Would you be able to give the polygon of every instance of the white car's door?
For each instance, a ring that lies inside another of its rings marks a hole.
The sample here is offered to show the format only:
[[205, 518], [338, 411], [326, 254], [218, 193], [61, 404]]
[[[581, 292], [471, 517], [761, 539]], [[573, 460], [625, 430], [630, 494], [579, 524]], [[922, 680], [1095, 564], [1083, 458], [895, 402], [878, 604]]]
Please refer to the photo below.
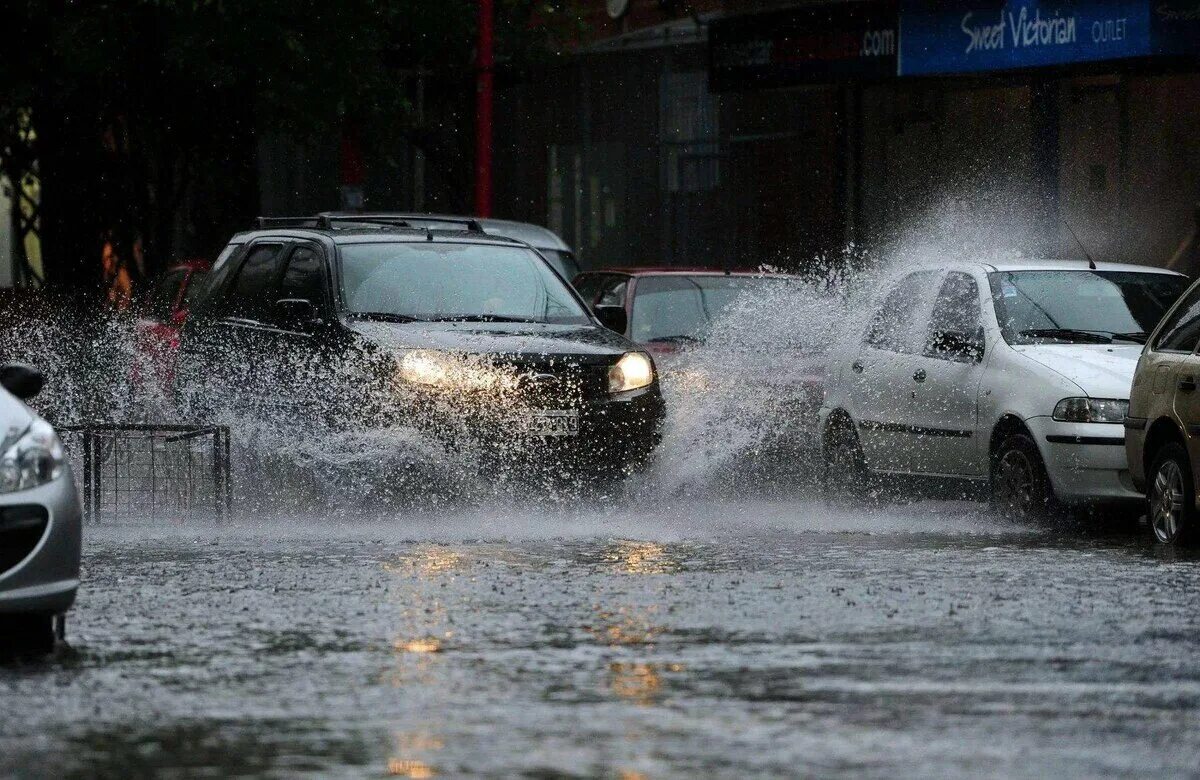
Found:
[[911, 429], [912, 374], [919, 368], [920, 350], [939, 272], [919, 271], [907, 275], [897, 281], [873, 314], [860, 348], [849, 355], [850, 366], [844, 367], [850, 406], [868, 468], [874, 471], [909, 471], [907, 463], [911, 457], [914, 438]]
[[951, 271], [945, 275], [925, 329], [925, 338], [919, 367], [909, 379], [912, 390], [912, 427], [916, 442], [911, 463], [914, 471], [929, 474], [975, 476], [984, 475], [986, 453], [978, 440], [978, 396], [986, 364], [980, 286], [975, 276], [961, 271]]

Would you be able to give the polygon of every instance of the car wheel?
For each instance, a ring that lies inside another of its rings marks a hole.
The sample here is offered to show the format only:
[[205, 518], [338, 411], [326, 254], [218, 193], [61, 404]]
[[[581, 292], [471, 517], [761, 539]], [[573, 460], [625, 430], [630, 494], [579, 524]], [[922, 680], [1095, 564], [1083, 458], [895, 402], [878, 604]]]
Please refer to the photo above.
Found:
[[5, 657], [28, 655], [45, 655], [53, 651], [55, 643], [54, 622], [53, 615], [45, 614], [0, 615], [0, 656]]
[[1042, 519], [1049, 515], [1054, 503], [1053, 491], [1042, 458], [1034, 440], [1025, 434], [1011, 434], [1005, 438], [993, 456], [991, 474], [991, 504], [999, 513], [1018, 519]]
[[827, 495], [840, 500], [846, 500], [865, 497], [869, 491], [869, 476], [859, 440], [852, 423], [847, 421], [832, 424], [825, 434], [824, 447], [824, 484]]
[[1195, 525], [1195, 495], [1190, 462], [1186, 449], [1178, 443], [1169, 443], [1158, 452], [1151, 470], [1147, 494], [1149, 523], [1156, 539], [1163, 544], [1179, 544], [1187, 541]]

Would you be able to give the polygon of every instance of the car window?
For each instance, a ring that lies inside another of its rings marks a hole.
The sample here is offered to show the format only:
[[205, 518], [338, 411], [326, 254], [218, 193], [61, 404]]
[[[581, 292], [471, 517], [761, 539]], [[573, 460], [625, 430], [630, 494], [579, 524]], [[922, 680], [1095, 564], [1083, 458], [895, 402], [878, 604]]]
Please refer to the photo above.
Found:
[[278, 299], [301, 299], [310, 301], [318, 308], [322, 307], [325, 301], [324, 280], [322, 256], [316, 248], [308, 246], [299, 246], [292, 253], [288, 261], [280, 283]]
[[456, 243], [392, 242], [341, 246], [342, 296], [348, 311], [359, 314], [427, 320], [451, 320], [473, 318], [561, 324], [588, 324], [592, 321], [569, 288], [533, 251], [523, 247]]
[[755, 296], [760, 291], [787, 283], [782, 278], [769, 276], [697, 274], [665, 274], [641, 276], [635, 288], [631, 319], [631, 339], [641, 343], [703, 341], [708, 338], [713, 322], [742, 296]]
[[912, 273], [902, 278], [891, 290], [873, 314], [864, 339], [864, 344], [880, 350], [902, 353], [914, 353], [924, 348], [924, 335], [922, 326], [926, 323], [925, 313], [932, 295], [931, 290], [936, 282], [937, 272], [923, 271]]
[[1079, 269], [1075, 270], [1023, 270], [989, 273], [993, 306], [1005, 340], [1011, 344], [1068, 343], [1106, 343], [1111, 340], [1144, 341], [1147, 333], [1155, 328], [1165, 312], [1186, 289], [1187, 279], [1177, 274]]
[[223, 316], [257, 319], [264, 315], [273, 292], [280, 268], [280, 261], [282, 250], [282, 244], [258, 244], [251, 248], [233, 280], [225, 301]]
[[609, 276], [604, 281], [599, 291], [598, 305], [624, 307], [629, 278], [622, 276]]
[[945, 356], [938, 348], [944, 334], [951, 332], [973, 337], [981, 327], [981, 303], [978, 285], [971, 275], [960, 272], [950, 272], [944, 281], [936, 299], [926, 332], [924, 355], [941, 358]]
[[573, 278], [578, 274], [580, 269], [573, 255], [569, 251], [542, 248], [538, 250], [547, 260], [564, 278], [569, 280]]
[[203, 270], [194, 270], [191, 274], [188, 279], [183, 302], [185, 308], [190, 310], [198, 299], [205, 288], [205, 283], [210, 273]]
[[1173, 312], [1163, 326], [1153, 348], [1162, 351], [1192, 353], [1200, 342], [1200, 284], [1196, 284], [1188, 292], [1185, 298]]
[[589, 306], [593, 305], [599, 290], [603, 277], [596, 274], [583, 274], [576, 277], [573, 283], [580, 295]]
[[186, 269], [179, 269], [164, 274], [155, 285], [149, 297], [149, 314], [151, 318], [164, 322], [170, 319], [179, 297], [180, 288], [187, 274]]

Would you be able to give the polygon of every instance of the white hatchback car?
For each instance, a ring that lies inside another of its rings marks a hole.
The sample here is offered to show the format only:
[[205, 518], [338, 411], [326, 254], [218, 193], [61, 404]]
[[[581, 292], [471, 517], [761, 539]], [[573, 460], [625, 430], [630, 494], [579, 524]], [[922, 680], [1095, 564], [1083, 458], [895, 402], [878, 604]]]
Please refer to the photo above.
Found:
[[1002, 263], [968, 263], [908, 271], [892, 281], [866, 321], [830, 357], [826, 396], [820, 414], [828, 486], [843, 494], [861, 493], [873, 473], [959, 478], [989, 484], [992, 499], [1003, 511], [1021, 516], [1044, 514], [1056, 500], [1070, 505], [1139, 501], [1126, 464], [1123, 429], [1133, 373], [1147, 334], [1188, 286], [1186, 276], [1150, 267], [1070, 261], [1021, 261]]

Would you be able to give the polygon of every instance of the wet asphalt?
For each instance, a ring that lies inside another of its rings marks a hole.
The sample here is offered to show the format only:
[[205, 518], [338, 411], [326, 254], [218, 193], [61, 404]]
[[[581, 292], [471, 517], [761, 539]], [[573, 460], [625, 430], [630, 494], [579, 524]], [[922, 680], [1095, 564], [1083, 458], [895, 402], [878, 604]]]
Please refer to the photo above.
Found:
[[850, 512], [809, 499], [770, 501], [619, 502], [584, 512], [557, 505], [450, 509], [366, 521], [345, 510], [306, 517], [243, 518], [230, 524], [135, 522], [88, 527], [81, 596], [68, 621], [69, 645], [44, 661], [0, 666], [0, 777], [230, 776], [435, 777], [953, 776], [1086, 777], [1105, 775], [1195, 776], [1200, 769], [1200, 555], [1157, 548], [1143, 535], [1006, 524], [968, 503], [926, 503]]

